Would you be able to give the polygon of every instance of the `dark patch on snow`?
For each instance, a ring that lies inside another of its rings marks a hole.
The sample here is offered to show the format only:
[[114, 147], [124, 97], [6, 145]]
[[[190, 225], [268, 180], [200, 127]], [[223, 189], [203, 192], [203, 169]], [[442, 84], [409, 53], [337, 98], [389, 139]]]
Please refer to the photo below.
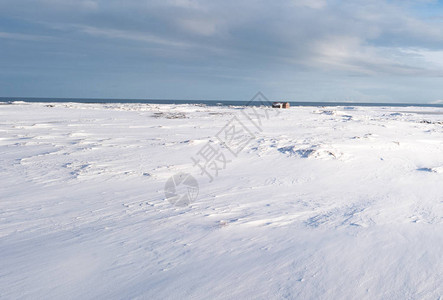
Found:
[[314, 149], [295, 149], [295, 147], [293, 146], [287, 146], [285, 147], [278, 148], [278, 151], [284, 154], [289, 154], [290, 156], [295, 155], [296, 155], [302, 158], [307, 158], [317, 151]]
[[424, 167], [422, 168], [418, 168], [417, 171], [428, 172], [434, 172], [436, 171], [431, 168], [428, 168]]

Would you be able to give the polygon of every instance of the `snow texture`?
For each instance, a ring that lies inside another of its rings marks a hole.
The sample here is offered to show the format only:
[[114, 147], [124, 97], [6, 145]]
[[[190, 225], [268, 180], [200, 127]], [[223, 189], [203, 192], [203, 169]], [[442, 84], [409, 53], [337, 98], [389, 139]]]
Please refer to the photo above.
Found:
[[[443, 299], [443, 110], [438, 108], [346, 107], [292, 107], [277, 114], [268, 108], [257, 108], [260, 113], [270, 113], [260, 126], [251, 131], [253, 137], [235, 157], [217, 135], [233, 117], [252, 112], [252, 108], [191, 105], [38, 103], [15, 103], [0, 106], [0, 299], [371, 299]], [[176, 206], [165, 198], [165, 184], [174, 174], [191, 174], [198, 182], [198, 196], [189, 206]], [[228, 163], [211, 181], [192, 160], [206, 144], [225, 152]]]

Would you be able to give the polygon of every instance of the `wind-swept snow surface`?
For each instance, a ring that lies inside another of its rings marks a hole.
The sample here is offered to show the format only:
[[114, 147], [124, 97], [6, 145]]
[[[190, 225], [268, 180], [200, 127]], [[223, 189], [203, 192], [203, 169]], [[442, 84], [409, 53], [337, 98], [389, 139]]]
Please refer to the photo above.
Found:
[[[442, 108], [342, 107], [296, 107], [276, 113], [268, 108], [257, 108], [257, 112], [271, 114], [250, 135], [239, 152], [229, 150], [219, 137], [228, 123], [252, 108], [181, 105], [39, 103], [0, 105], [0, 298], [70, 299], [182, 299], [438, 299], [443, 297], [443, 122]], [[198, 183], [198, 190], [193, 186], [190, 205], [174, 205], [165, 192], [165, 183], [175, 174], [190, 174]], [[193, 160], [207, 145], [224, 152], [223, 166], [211, 180]]]

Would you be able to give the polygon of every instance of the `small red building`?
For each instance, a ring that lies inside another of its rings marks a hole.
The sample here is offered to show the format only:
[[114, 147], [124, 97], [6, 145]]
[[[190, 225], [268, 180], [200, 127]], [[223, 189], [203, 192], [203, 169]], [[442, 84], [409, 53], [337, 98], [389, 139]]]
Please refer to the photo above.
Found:
[[284, 108], [286, 109], [290, 107], [290, 106], [289, 102], [273, 102], [272, 105], [273, 108]]

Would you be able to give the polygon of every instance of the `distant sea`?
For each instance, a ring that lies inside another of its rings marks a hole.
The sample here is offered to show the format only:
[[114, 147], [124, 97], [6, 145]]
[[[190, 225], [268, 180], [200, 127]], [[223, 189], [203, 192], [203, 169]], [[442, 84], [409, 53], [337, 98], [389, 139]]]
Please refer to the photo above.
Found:
[[[254, 105], [258, 106], [265, 103], [255, 102], [249, 103], [249, 101], [215, 100], [171, 100], [149, 99], [108, 99], [86, 98], [41, 98], [19, 97], [0, 97], [0, 102], [6, 103], [10, 102], [19, 101], [27, 102], [62, 103], [74, 102], [75, 103], [103, 103], [101, 104], [110, 103], [135, 103], [158, 104], [202, 104], [210, 106], [237, 106]], [[319, 102], [297, 101], [284, 101], [289, 103], [293, 106], [373, 106], [412, 107], [439, 107], [443, 108], [443, 104], [431, 104], [409, 103], [370, 103], [348, 102]]]

